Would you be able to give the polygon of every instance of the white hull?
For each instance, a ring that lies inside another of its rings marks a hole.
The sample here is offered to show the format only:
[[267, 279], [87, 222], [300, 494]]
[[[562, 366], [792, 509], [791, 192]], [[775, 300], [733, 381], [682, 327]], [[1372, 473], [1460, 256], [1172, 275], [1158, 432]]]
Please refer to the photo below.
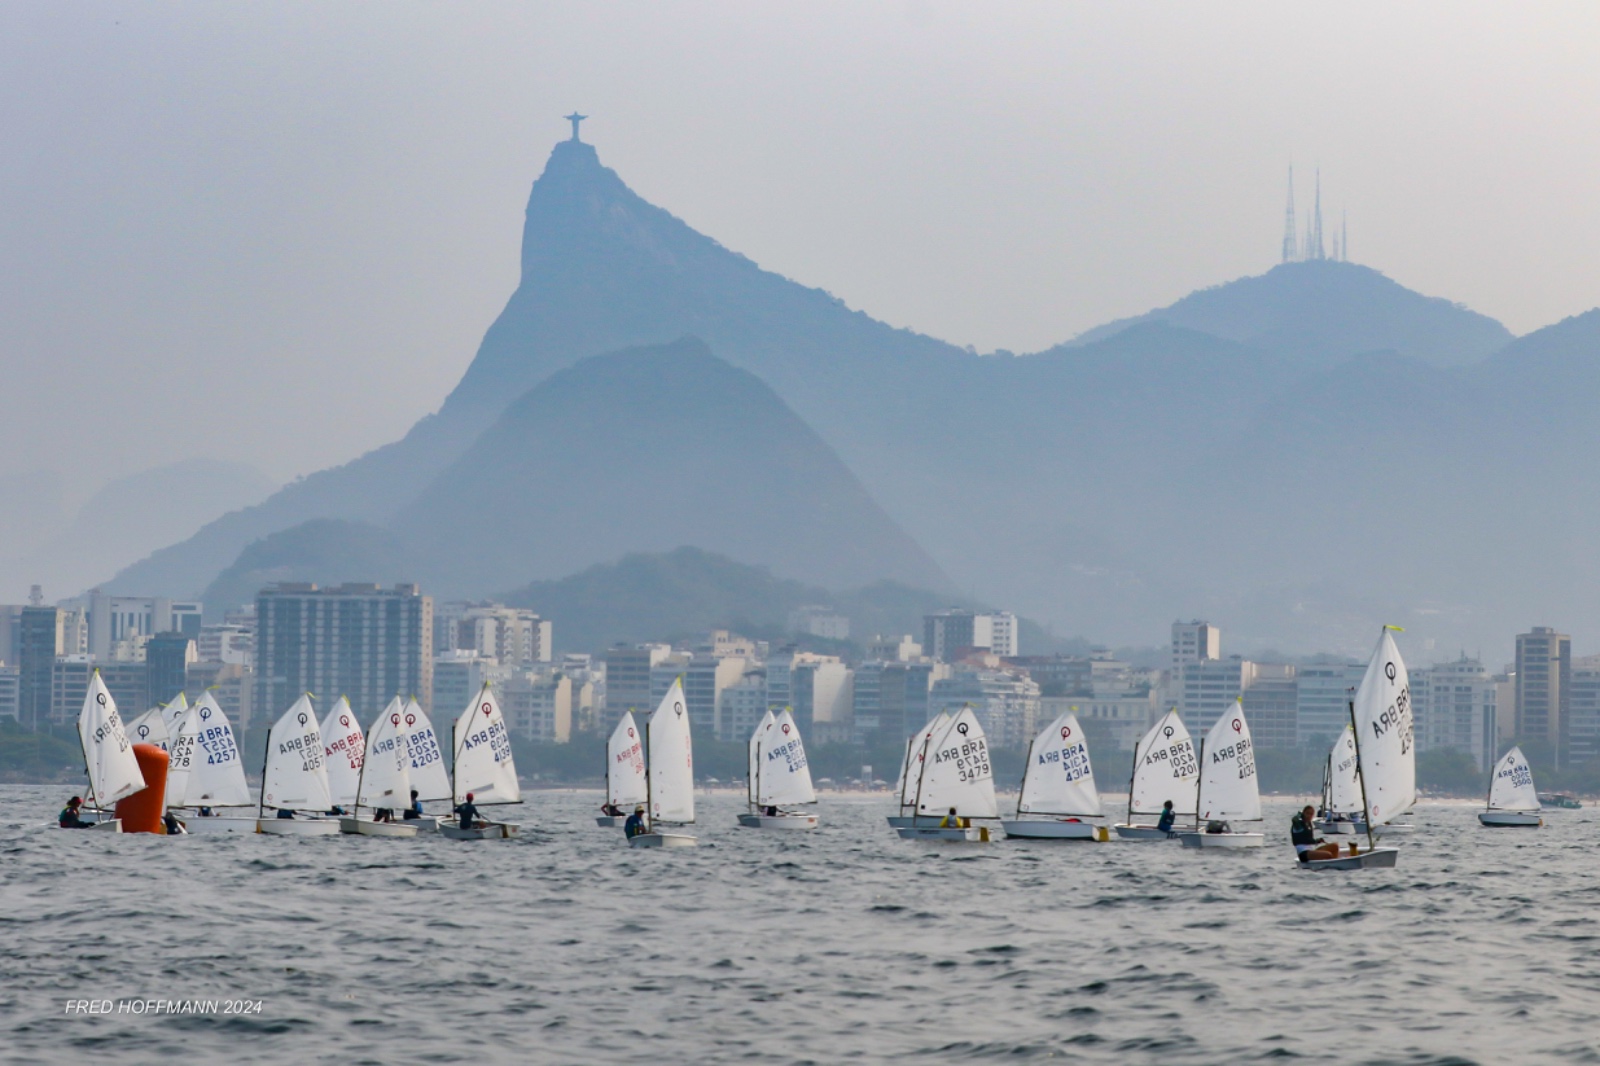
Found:
[[1114, 827], [1119, 839], [1134, 841], [1162, 841], [1175, 839], [1176, 833], [1159, 829], [1152, 825], [1141, 825], [1119, 824]]
[[597, 826], [604, 828], [621, 828], [626, 822], [627, 816], [615, 816], [604, 815], [595, 817]]
[[[1367, 834], [1365, 822], [1353, 821], [1339, 821], [1323, 820], [1318, 827], [1319, 831], [1326, 836], [1342, 836], [1363, 837]], [[1373, 837], [1380, 837], [1387, 835], [1402, 835], [1415, 833], [1415, 826], [1406, 822], [1396, 824], [1381, 824], [1373, 828]]]
[[374, 820], [352, 817], [341, 817], [339, 820], [341, 832], [346, 834], [394, 838], [411, 838], [417, 836], [418, 826], [400, 821], [390, 822], [378, 822]]
[[94, 827], [96, 831], [105, 831], [117, 833], [123, 833], [121, 818], [110, 818], [96, 823]]
[[1078, 820], [1050, 819], [1027, 819], [1003, 820], [1002, 825], [1008, 838], [1052, 840], [1083, 840], [1105, 842], [1110, 840], [1109, 830], [1104, 826]]
[[280, 819], [275, 817], [258, 819], [257, 824], [258, 832], [270, 835], [305, 837], [338, 835], [340, 831], [339, 819]]
[[399, 819], [402, 824], [416, 826], [419, 832], [437, 832], [444, 819], [437, 815], [425, 815], [420, 817], [408, 819], [403, 818]]
[[1390, 847], [1379, 847], [1354, 855], [1342, 855], [1337, 858], [1305, 861], [1298, 863], [1302, 868], [1320, 870], [1348, 870], [1374, 868], [1394, 868], [1398, 854], [1398, 849]]
[[438, 829], [439, 833], [448, 839], [465, 840], [510, 839], [519, 835], [520, 825], [516, 823], [506, 823], [492, 822], [482, 828], [463, 829], [457, 824], [441, 823]]
[[746, 814], [737, 815], [739, 827], [778, 830], [800, 830], [815, 829], [818, 824], [818, 816], [810, 814], [781, 814], [777, 816]]
[[257, 832], [258, 819], [254, 818], [221, 816], [203, 817], [191, 814], [186, 814], [180, 816], [189, 835], [253, 834]]
[[630, 846], [640, 848], [664, 848], [693, 847], [698, 845], [697, 838], [686, 834], [659, 832], [647, 832], [635, 836], [629, 839]]
[[1221, 833], [1185, 832], [1177, 835], [1183, 847], [1193, 848], [1236, 849], [1259, 848], [1264, 847], [1264, 833]]
[[1541, 814], [1536, 812], [1493, 810], [1478, 811], [1478, 819], [1482, 825], [1492, 827], [1539, 827], [1543, 824]]
[[961, 828], [914, 827], [897, 829], [900, 839], [932, 842], [990, 842], [990, 833], [988, 827], [975, 827]]
[[936, 827], [941, 819], [941, 815], [929, 816], [921, 816], [901, 815], [899, 816], [888, 816], [886, 820], [891, 828], [897, 829], [911, 828], [919, 826], [926, 827]]

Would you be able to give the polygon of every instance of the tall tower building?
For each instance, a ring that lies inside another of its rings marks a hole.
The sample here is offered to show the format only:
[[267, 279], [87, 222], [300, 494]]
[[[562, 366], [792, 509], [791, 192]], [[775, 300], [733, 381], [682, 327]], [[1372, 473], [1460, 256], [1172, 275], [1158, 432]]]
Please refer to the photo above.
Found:
[[1220, 659], [1220, 629], [1206, 622], [1197, 620], [1189, 622], [1174, 622], [1172, 626], [1171, 664], [1175, 669], [1185, 664]]
[[1551, 628], [1537, 627], [1516, 637], [1516, 733], [1519, 738], [1543, 740], [1550, 745], [1558, 767], [1566, 766], [1567, 714], [1571, 681], [1571, 660], [1570, 637]]

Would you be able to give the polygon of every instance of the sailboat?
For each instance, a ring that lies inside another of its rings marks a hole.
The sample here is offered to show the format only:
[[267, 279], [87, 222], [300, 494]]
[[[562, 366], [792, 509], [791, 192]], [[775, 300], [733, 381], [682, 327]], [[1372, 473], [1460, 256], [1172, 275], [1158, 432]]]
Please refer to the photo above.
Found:
[[[453, 763], [454, 801], [459, 807], [471, 793], [477, 806], [516, 804], [521, 803], [520, 784], [515, 768], [510, 739], [500, 706], [489, 683], [485, 682], [477, 698], [463, 710], [454, 723]], [[465, 828], [448, 822], [440, 822], [438, 831], [452, 840], [508, 839], [519, 834], [519, 823], [486, 821], [483, 825]]]
[[1542, 827], [1542, 806], [1533, 782], [1531, 768], [1519, 747], [1512, 747], [1493, 768], [1485, 810], [1478, 813], [1480, 824], [1493, 827]]
[[[338, 835], [339, 822], [322, 816], [331, 804], [323, 743], [309, 694], [304, 694], [270, 727], [258, 808], [258, 831], [265, 834], [288, 836]], [[313, 812], [317, 817], [270, 817], [264, 812], [268, 809]]]
[[188, 773], [179, 792], [169, 785], [169, 805], [195, 810], [195, 815], [185, 815], [185, 827], [190, 834], [252, 833], [257, 831], [258, 818], [254, 815], [226, 814], [198, 815], [202, 809], [247, 807], [253, 799], [247, 783], [241, 755], [231, 724], [211, 693], [207, 691], [188, 712], [184, 733], [193, 737]]
[[1108, 841], [1110, 831], [1097, 821], [1103, 816], [1084, 734], [1074, 714], [1068, 711], [1046, 726], [1031, 742], [1017, 804], [1016, 818], [1002, 821], [1007, 837], [1032, 839]]
[[1171, 839], [1174, 834], [1152, 825], [1134, 823], [1134, 818], [1139, 815], [1159, 817], [1167, 801], [1172, 801], [1174, 814], [1178, 816], [1195, 816], [1196, 790], [1199, 772], [1191, 737], [1174, 707], [1148, 731], [1135, 748], [1129, 791], [1127, 822], [1114, 826], [1120, 839], [1143, 841]]
[[737, 817], [740, 827], [764, 829], [815, 829], [819, 818], [814, 814], [782, 809], [787, 806], [815, 804], [817, 801], [802, 740], [791, 711], [787, 708], [775, 716], [769, 710], [753, 732], [749, 748], [750, 765], [748, 782], [750, 811]]
[[1385, 626], [1350, 707], [1351, 729], [1356, 755], [1355, 769], [1361, 800], [1360, 810], [1366, 830], [1368, 849], [1362, 852], [1354, 841], [1349, 844], [1350, 853], [1333, 858], [1301, 861], [1300, 865], [1309, 869], [1346, 869], [1394, 867], [1398, 853], [1395, 848], [1376, 846], [1374, 827], [1409, 810], [1416, 800], [1413, 718], [1408, 673], [1391, 635], [1393, 627]]
[[408, 755], [405, 742], [404, 708], [396, 696], [375, 722], [365, 740], [365, 749], [356, 787], [352, 815], [340, 818], [341, 833], [385, 837], [415, 837], [419, 828], [416, 821], [393, 820], [379, 821], [371, 817], [361, 818], [361, 808], [389, 810], [392, 820], [408, 805], [411, 786]]
[[[1323, 815], [1318, 824], [1319, 831], [1330, 836], [1359, 836], [1368, 832], [1361, 806], [1360, 787], [1356, 774], [1356, 740], [1350, 724], [1346, 723], [1339, 738], [1332, 748], [1325, 768], [1322, 805]], [[1373, 837], [1412, 832], [1414, 827], [1408, 824], [1386, 823], [1372, 827]]]
[[1197, 786], [1197, 823], [1194, 830], [1177, 834], [1184, 847], [1242, 849], [1263, 847], [1265, 837], [1263, 832], [1235, 830], [1233, 822], [1260, 823], [1262, 814], [1252, 739], [1240, 698], [1232, 710], [1220, 715], [1202, 742], [1199, 755], [1201, 769]]
[[133, 742], [150, 744], [168, 751], [168, 733], [163, 717], [163, 707], [153, 706], [125, 726], [125, 732]]
[[[643, 745], [636, 722], [631, 711], [626, 711], [608, 739], [606, 776], [607, 786], [607, 806], [624, 812], [648, 802], [648, 794]], [[625, 812], [617, 815], [603, 814], [596, 818], [597, 826], [615, 828], [624, 825], [628, 816]]]
[[694, 847], [698, 842], [692, 835], [665, 831], [664, 825], [684, 826], [695, 822], [692, 737], [681, 678], [676, 679], [647, 723], [646, 744], [648, 753], [647, 784], [649, 824], [647, 830], [629, 839], [630, 846], [638, 847]]
[[[928, 737], [921, 754], [922, 771], [920, 775], [916, 799], [917, 824], [896, 830], [901, 838], [913, 840], [989, 842], [990, 828], [969, 825], [972, 818], [999, 818], [998, 809], [985, 734], [973, 710], [967, 706], [951, 719], [943, 730]], [[934, 819], [948, 822], [952, 811], [958, 824], [940, 826]]]
[[[453, 792], [442, 749], [431, 721], [413, 696], [407, 703], [402, 715], [405, 747], [409, 763], [408, 768], [412, 790], [418, 792], [418, 802], [453, 801]], [[439, 815], [424, 815], [414, 818], [409, 811], [406, 819], [425, 831], [438, 829], [441, 819]]]
[[346, 697], [341, 696], [321, 723], [320, 729], [328, 775], [331, 808], [343, 809], [353, 807], [357, 801], [366, 746], [363, 730]]
[[92, 675], [78, 719], [78, 730], [90, 785], [89, 808], [80, 817], [98, 822], [96, 828], [121, 833], [121, 822], [110, 810], [115, 803], [144, 789], [146, 784], [115, 704], [97, 668]]
[[941, 733], [950, 726], [951, 718], [947, 711], [942, 711], [907, 739], [905, 756], [896, 790], [899, 796], [899, 814], [887, 817], [889, 827], [897, 829], [908, 828], [918, 824], [936, 825], [939, 818], [918, 820], [916, 813], [916, 797], [924, 767], [924, 758], [929, 738], [936, 733]]

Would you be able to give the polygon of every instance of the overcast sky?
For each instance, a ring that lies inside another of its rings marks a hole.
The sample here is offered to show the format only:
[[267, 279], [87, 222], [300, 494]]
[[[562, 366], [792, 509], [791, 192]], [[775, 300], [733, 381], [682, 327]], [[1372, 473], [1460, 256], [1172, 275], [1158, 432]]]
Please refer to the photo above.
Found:
[[1523, 333], [1600, 303], [1600, 137], [1600, 5], [1583, 4], [803, 4], [62, 4], [9, 2], [0, 15], [0, 475], [46, 466], [65, 471], [80, 494], [101, 480], [198, 454], [253, 462], [278, 479], [310, 472], [396, 438], [449, 391], [514, 285], [525, 194], [574, 107], [590, 115], [584, 135], [639, 193], [768, 268], [828, 290], [871, 315], [979, 349], [1036, 350], [1095, 325], [1273, 265], [1280, 243], [1286, 165], [1300, 168], [1302, 209], [1319, 163], [1329, 219], [1349, 210], [1351, 256], [1422, 292], [1461, 301]]

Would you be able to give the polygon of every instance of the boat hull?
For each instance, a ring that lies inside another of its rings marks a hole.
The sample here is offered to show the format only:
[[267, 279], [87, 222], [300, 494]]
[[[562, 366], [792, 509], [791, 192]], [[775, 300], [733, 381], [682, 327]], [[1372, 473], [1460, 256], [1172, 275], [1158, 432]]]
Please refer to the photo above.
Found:
[[264, 818], [256, 820], [258, 832], [269, 835], [301, 837], [330, 836], [338, 835], [340, 831], [339, 820], [331, 818], [323, 819], [292, 819]]
[[886, 820], [890, 827], [896, 829], [911, 828], [920, 826], [925, 827], [936, 827], [943, 816], [939, 815], [931, 816], [914, 816], [900, 815], [898, 816], [888, 816]]
[[425, 815], [420, 817], [399, 820], [403, 824], [416, 826], [419, 832], [437, 832], [444, 820], [440, 815]]
[[980, 826], [958, 828], [914, 827], [896, 829], [901, 839], [929, 842], [989, 842], [991, 838], [989, 828]]
[[1229, 849], [1241, 849], [1260, 848], [1264, 846], [1265, 835], [1261, 833], [1220, 833], [1186, 832], [1177, 835], [1182, 846], [1190, 848]]
[[604, 828], [621, 828], [626, 822], [627, 816], [615, 816], [604, 815], [595, 817], [597, 826]]
[[772, 816], [745, 813], [737, 816], [739, 827], [772, 830], [805, 830], [818, 828], [818, 817], [813, 814], [783, 814]]
[[477, 840], [510, 839], [519, 835], [520, 825], [516, 823], [491, 822], [485, 826], [467, 829], [463, 829], [458, 825], [440, 824], [438, 828], [439, 833], [448, 839], [459, 840]]
[[1003, 820], [1001, 824], [1008, 838], [1051, 840], [1080, 840], [1100, 842], [1110, 841], [1110, 832], [1105, 826], [1077, 820], [1051, 819], [1026, 819]]
[[415, 824], [408, 824], [402, 821], [392, 822], [379, 822], [372, 819], [349, 817], [340, 818], [340, 831], [345, 834], [393, 838], [411, 838], [417, 836], [418, 828]]
[[[1318, 830], [1326, 836], [1360, 837], [1367, 834], [1365, 822], [1347, 821], [1334, 821], [1324, 820], [1318, 824]], [[1374, 827], [1372, 835], [1376, 838], [1388, 835], [1402, 835], [1415, 833], [1415, 826], [1408, 823], [1397, 824], [1381, 824]]]
[[1162, 830], [1152, 825], [1117, 824], [1114, 828], [1119, 839], [1139, 842], [1162, 841], [1174, 839], [1177, 835], [1170, 831]]
[[1347, 870], [1395, 867], [1399, 849], [1388, 847], [1378, 847], [1367, 851], [1352, 855], [1344, 855], [1331, 859], [1303, 861], [1299, 863], [1302, 868], [1314, 870]]
[[687, 834], [659, 832], [648, 832], [636, 835], [628, 840], [629, 846], [637, 848], [673, 848], [698, 846], [698, 839]]
[[195, 815], [183, 815], [182, 820], [189, 835], [253, 834], [257, 832], [258, 818], [220, 816], [202, 817]]
[[1543, 825], [1541, 814], [1537, 812], [1486, 810], [1478, 812], [1478, 819], [1482, 825], [1490, 827], [1514, 827], [1537, 828]]

